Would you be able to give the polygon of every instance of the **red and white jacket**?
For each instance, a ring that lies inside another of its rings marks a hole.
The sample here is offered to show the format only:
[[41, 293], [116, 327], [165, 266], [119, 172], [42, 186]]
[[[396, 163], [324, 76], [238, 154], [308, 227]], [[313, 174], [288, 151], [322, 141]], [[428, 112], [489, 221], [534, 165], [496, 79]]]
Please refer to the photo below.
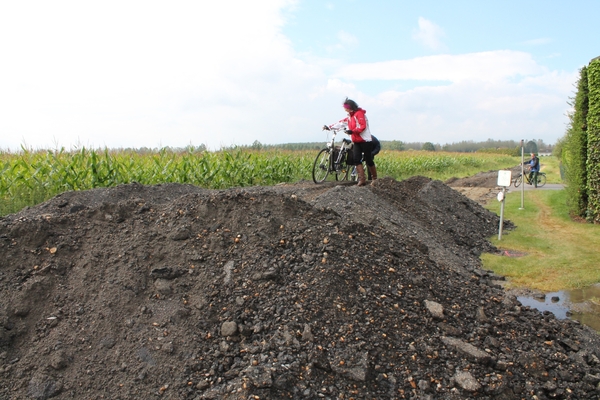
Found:
[[366, 116], [366, 111], [361, 108], [350, 113], [349, 116], [328, 127], [331, 129], [348, 129], [352, 131], [351, 140], [355, 143], [368, 142], [372, 141], [368, 120]]

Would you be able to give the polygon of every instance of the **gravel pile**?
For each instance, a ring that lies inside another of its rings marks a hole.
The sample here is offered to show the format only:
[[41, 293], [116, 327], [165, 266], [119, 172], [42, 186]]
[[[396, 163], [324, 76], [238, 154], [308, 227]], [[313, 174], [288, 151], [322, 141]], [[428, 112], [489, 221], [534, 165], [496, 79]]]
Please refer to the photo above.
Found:
[[479, 254], [496, 250], [486, 239], [497, 233], [498, 217], [441, 182], [419, 177], [399, 182], [385, 177], [369, 187], [307, 183], [215, 191], [184, 185], [124, 185], [114, 188], [65, 193], [39, 206], [0, 219], [0, 399], [296, 399], [574, 399], [599, 397], [600, 350], [597, 334], [571, 320], [562, 321], [523, 306], [497, 284], [502, 278], [480, 268]]

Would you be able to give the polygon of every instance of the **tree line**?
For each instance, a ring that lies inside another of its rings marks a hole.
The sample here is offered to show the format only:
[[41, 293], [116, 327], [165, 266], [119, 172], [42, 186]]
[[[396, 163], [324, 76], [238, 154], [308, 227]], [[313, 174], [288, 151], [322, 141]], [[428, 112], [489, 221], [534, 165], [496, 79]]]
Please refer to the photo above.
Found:
[[[466, 153], [479, 152], [491, 152], [521, 155], [521, 146], [520, 141], [510, 140], [497, 140], [489, 139], [481, 142], [471, 141], [460, 141], [442, 145], [438, 143], [426, 142], [405, 142], [397, 140], [387, 141], [381, 139], [381, 146], [383, 150], [390, 150], [401, 151], [408, 150], [441, 151]], [[323, 142], [310, 142], [296, 143], [274, 144], [263, 144], [256, 140], [251, 145], [233, 146], [237, 148], [246, 148], [254, 150], [272, 150], [274, 149], [296, 151], [303, 150], [318, 150], [323, 148]], [[552, 145], [548, 145], [541, 139], [534, 139], [530, 140], [525, 140], [525, 153], [535, 153], [544, 152], [551, 153], [553, 149]]]

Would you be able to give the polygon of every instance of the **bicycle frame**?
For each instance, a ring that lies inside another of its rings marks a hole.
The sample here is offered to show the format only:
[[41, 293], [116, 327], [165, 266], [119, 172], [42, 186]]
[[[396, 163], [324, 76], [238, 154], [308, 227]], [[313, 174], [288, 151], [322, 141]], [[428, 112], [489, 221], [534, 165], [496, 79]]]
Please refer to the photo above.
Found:
[[344, 180], [348, 178], [348, 170], [345, 162], [347, 153], [351, 150], [353, 143], [348, 139], [344, 138], [339, 147], [339, 151], [334, 160], [335, 150], [336, 150], [335, 141], [338, 132], [344, 128], [338, 129], [331, 129], [332, 133], [331, 140], [327, 142], [326, 147], [319, 152], [313, 166], [313, 181], [316, 183], [320, 183], [326, 180], [327, 176], [331, 173], [334, 173], [336, 180]]
[[[513, 183], [515, 187], [519, 187], [523, 182], [530, 185], [535, 183], [530, 178], [530, 171], [526, 171], [522, 176], [520, 172], [515, 179]], [[546, 183], [546, 174], [543, 172], [537, 172], [535, 178], [537, 180], [536, 187], [543, 187]]]

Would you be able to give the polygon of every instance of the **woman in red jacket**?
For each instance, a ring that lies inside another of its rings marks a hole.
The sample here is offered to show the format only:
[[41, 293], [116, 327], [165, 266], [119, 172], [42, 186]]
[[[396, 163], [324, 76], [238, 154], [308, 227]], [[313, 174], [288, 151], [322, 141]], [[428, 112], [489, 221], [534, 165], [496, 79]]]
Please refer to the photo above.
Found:
[[346, 98], [343, 104], [344, 110], [348, 113], [348, 117], [328, 127], [333, 129], [337, 129], [344, 125], [346, 126], [346, 133], [350, 135], [353, 143], [353, 159], [357, 168], [358, 178], [358, 186], [362, 186], [366, 185], [365, 172], [361, 160], [363, 156], [373, 180], [377, 179], [377, 174], [372, 152], [374, 147], [365, 110], [359, 107], [356, 102], [350, 99]]

